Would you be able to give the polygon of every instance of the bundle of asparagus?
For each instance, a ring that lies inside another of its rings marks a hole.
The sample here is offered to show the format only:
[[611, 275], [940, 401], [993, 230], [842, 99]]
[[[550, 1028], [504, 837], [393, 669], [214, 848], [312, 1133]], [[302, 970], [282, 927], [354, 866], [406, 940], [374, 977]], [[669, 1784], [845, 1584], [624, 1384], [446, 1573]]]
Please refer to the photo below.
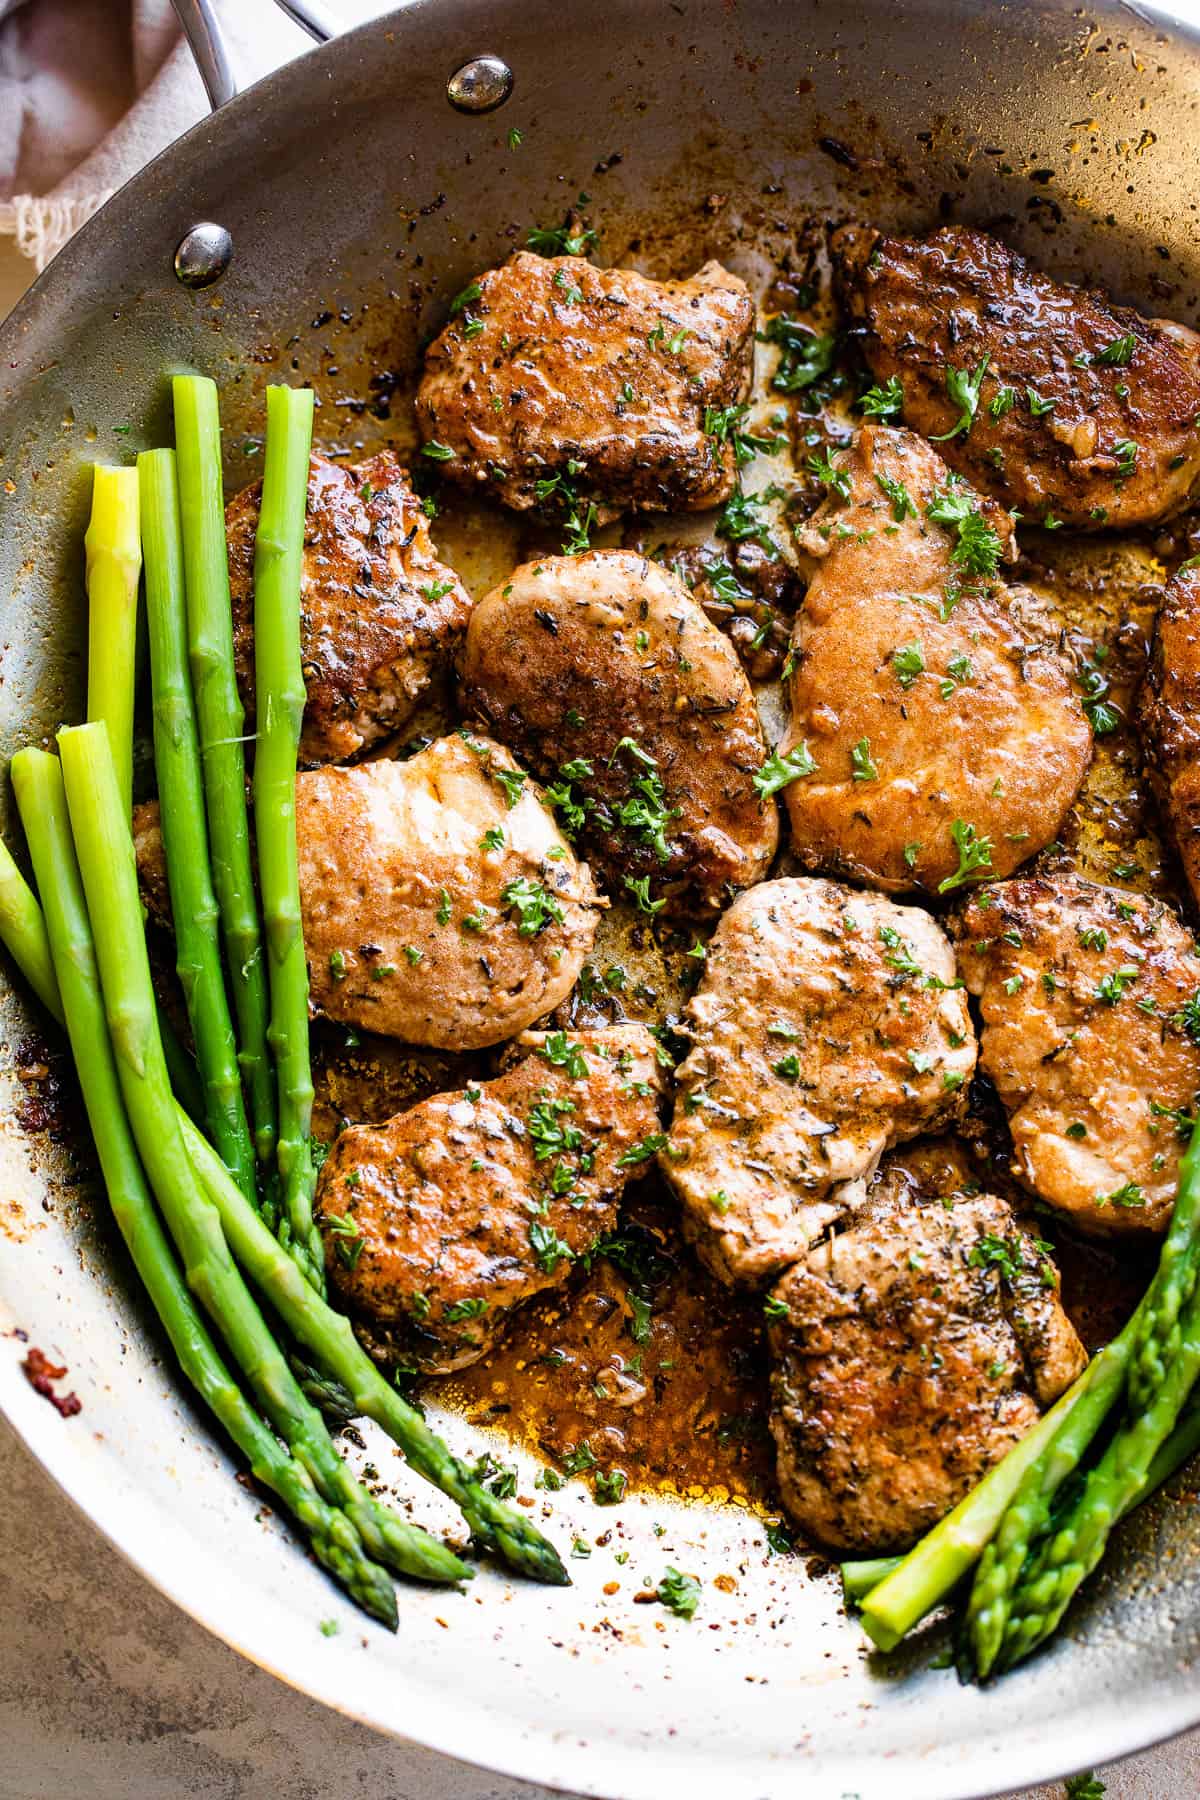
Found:
[[[364, 1355], [348, 1323], [324, 1300], [322, 1242], [314, 1224], [307, 982], [296, 867], [294, 774], [304, 695], [300, 662], [299, 593], [313, 401], [309, 390], [269, 389], [264, 487], [255, 563], [256, 670], [259, 724], [253, 782], [263, 933], [250, 853], [240, 702], [234, 682], [216, 389], [207, 379], [175, 379], [177, 449], [144, 453], [136, 470], [97, 470], [89, 538], [89, 723], [59, 732], [59, 757], [34, 748], [17, 753], [11, 771], [41, 903], [0, 844], [0, 935], [42, 1001], [67, 1028], [113, 1214], [184, 1370], [256, 1475], [285, 1506], [323, 1564], [367, 1612], [395, 1628], [398, 1608], [388, 1571], [433, 1582], [458, 1583], [471, 1571], [449, 1548], [373, 1499], [347, 1469], [249, 1288], [248, 1280], [350, 1410], [375, 1418], [420, 1474], [456, 1501], [476, 1543], [537, 1580], [566, 1581], [558, 1554], [525, 1518], [491, 1495]], [[195, 1046], [199, 1088], [180, 1102], [187, 1055], [164, 1032], [151, 981], [129, 822], [137, 587], [144, 550], [156, 766], [180, 979]]]
[[[864, 1628], [881, 1649], [890, 1650], [976, 1569], [963, 1615], [964, 1660], [980, 1680], [1014, 1667], [1053, 1634], [1075, 1592], [1100, 1561], [1114, 1526], [1200, 1447], [1200, 1402], [1191, 1399], [1200, 1373], [1200, 1143], [1194, 1127], [1181, 1163], [1177, 1202], [1154, 1277], [1131, 1319], [1029, 1434], [906, 1557], [845, 1564], [842, 1571], [847, 1599], [860, 1607]], [[1105, 1447], [1083, 1471], [1104, 1428], [1112, 1429]]]

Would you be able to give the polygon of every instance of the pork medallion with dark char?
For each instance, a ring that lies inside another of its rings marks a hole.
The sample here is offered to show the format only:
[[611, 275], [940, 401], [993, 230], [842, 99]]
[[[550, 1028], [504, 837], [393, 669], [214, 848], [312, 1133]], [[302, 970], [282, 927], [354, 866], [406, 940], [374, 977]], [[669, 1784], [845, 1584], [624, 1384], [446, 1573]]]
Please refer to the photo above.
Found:
[[573, 1264], [616, 1224], [618, 1200], [627, 1182], [652, 1164], [660, 1087], [655, 1042], [643, 1025], [628, 1024], [573, 1033], [528, 1033], [517, 1042], [523, 1058], [499, 1078], [472, 1088], [429, 1098], [381, 1126], [352, 1126], [338, 1135], [321, 1174], [316, 1203], [332, 1285], [379, 1355], [430, 1371], [447, 1371], [474, 1362], [496, 1341], [512, 1311], [534, 1295], [566, 1282]]
[[416, 407], [421, 434], [444, 476], [519, 509], [538, 507], [566, 513], [579, 496], [581, 519], [592, 501], [599, 523], [625, 509], [689, 511], [718, 505], [736, 485], [733, 445], [711, 432], [709, 414], [741, 402], [748, 388], [753, 354], [754, 306], [745, 284], [711, 261], [686, 281], [657, 282], [628, 269], [600, 269], [579, 257], [547, 258], [521, 251], [471, 284], [463, 304], [427, 351]]
[[923, 1193], [898, 1169], [873, 1189], [868, 1212], [783, 1274], [768, 1302], [772, 1381], [772, 1424], [783, 1503], [805, 1532], [831, 1550], [858, 1552], [904, 1550], [938, 1522], [1022, 1436], [1086, 1365], [1087, 1356], [1060, 1304], [1057, 1275], [1044, 1245], [1020, 1226], [1006, 1202], [988, 1193]]
[[577, 837], [617, 898], [639, 893], [643, 910], [665, 908], [677, 914], [712, 913], [732, 891], [764, 876], [778, 843], [777, 809], [754, 785], [767, 751], [753, 696], [734, 649], [674, 575], [632, 551], [610, 550], [525, 564], [479, 602], [472, 616], [461, 666], [464, 705], [541, 776], [565, 831]]
[[[301, 631], [306, 700], [299, 754], [302, 765], [345, 760], [407, 724], [436, 672], [464, 631], [471, 603], [455, 571], [437, 557], [421, 502], [392, 452], [385, 449], [356, 466], [342, 467], [317, 454], [311, 457], [301, 592]], [[236, 493], [226, 509], [238, 684], [250, 711], [254, 700], [253, 569], [262, 482]]]
[[1185, 508], [1200, 476], [1200, 337], [1183, 326], [1145, 317], [1096, 291], [1058, 283], [984, 232], [950, 225], [919, 241], [850, 226], [832, 234], [835, 284], [876, 381], [901, 383], [905, 423], [940, 443], [947, 460], [978, 487], [1017, 508], [1030, 523], [1057, 522], [1079, 530], [1120, 530], [1161, 520]]
[[1168, 582], [1156, 621], [1152, 656], [1137, 700], [1137, 715], [1147, 769], [1169, 833], [1174, 842], [1195, 902], [1200, 906], [1200, 567], [1184, 567]]
[[793, 877], [760, 884], [739, 897], [724, 915], [708, 946], [703, 979], [683, 1018], [693, 1048], [676, 1072], [676, 1109], [660, 1167], [684, 1206], [684, 1228], [713, 1272], [732, 1283], [760, 1283], [804, 1255], [823, 1230], [862, 1204], [867, 1180], [887, 1147], [951, 1123], [963, 1114], [976, 1056], [974, 1034], [950, 943], [929, 913], [827, 881]]
[[995, 884], [973, 896], [954, 928], [959, 944], [959, 966], [983, 1018], [979, 1060], [1008, 1112], [1014, 1150], [1012, 1172], [1041, 1200], [1086, 1232], [1103, 1235], [1165, 1230], [1174, 1205], [1180, 1157], [1200, 1087], [1200, 965], [1191, 931], [1160, 901], [1067, 875]]
[[847, 454], [830, 458], [838, 482], [800, 539], [818, 564], [793, 630], [790, 726], [781, 751], [798, 757], [803, 772], [784, 789], [794, 849], [803, 866], [889, 889], [947, 890], [980, 873], [1006, 875], [1056, 837], [1091, 761], [1092, 737], [1052, 613], [1031, 591], [1004, 582], [999, 563], [1012, 554], [1012, 519], [955, 478], [934, 449], [910, 432], [864, 426]]
[[450, 1049], [473, 1049], [502, 1041], [549, 1012], [570, 992], [592, 943], [601, 905], [586, 866], [578, 863], [535, 786], [500, 746], [465, 734], [441, 739], [406, 761], [323, 769], [298, 778], [296, 815], [302, 912], [313, 1004], [328, 1017], [418, 1044]]

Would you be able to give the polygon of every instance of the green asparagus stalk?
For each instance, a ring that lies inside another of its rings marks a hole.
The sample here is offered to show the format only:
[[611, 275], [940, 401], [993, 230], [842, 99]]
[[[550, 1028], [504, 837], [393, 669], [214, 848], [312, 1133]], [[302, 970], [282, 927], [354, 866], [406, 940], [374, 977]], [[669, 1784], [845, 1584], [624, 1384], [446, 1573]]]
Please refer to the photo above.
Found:
[[132, 750], [138, 584], [141, 567], [138, 479], [136, 469], [108, 467], [98, 464], [94, 465], [92, 511], [85, 538], [86, 578], [89, 606], [87, 715], [90, 721], [103, 720], [108, 727], [125, 816], [132, 812]]
[[202, 756], [213, 882], [219, 906], [240, 1041], [239, 1059], [248, 1089], [255, 1147], [261, 1165], [273, 1166], [276, 1130], [274, 1088], [267, 1047], [268, 999], [251, 859], [245, 789], [244, 716], [234, 674], [231, 607], [223, 506], [219, 414], [215, 383], [205, 377], [177, 376], [173, 383], [178, 482], [182, 527], [190, 660]]
[[[1191, 1144], [1180, 1163], [1178, 1195], [1171, 1228], [1156, 1272], [1136, 1311], [1116, 1338], [1096, 1357], [1077, 1385], [1082, 1391], [1080, 1406], [1019, 1485], [979, 1566], [968, 1605], [966, 1625], [977, 1673], [982, 1680], [999, 1665], [1010, 1637], [1011, 1614], [1020, 1585], [1029, 1586], [1027, 1565], [1030, 1553], [1049, 1530], [1052, 1502], [1066, 1480], [1080, 1465], [1106, 1418], [1124, 1394], [1139, 1349], [1156, 1359], [1168, 1345], [1179, 1343], [1180, 1322], [1178, 1308], [1187, 1281], [1181, 1272], [1187, 1260], [1187, 1242], [1196, 1236], [1200, 1202], [1200, 1171]], [[1153, 1411], [1153, 1395], [1149, 1407], [1133, 1403], [1130, 1416]], [[1131, 1489], [1127, 1504], [1136, 1503], [1136, 1489]], [[1146, 1460], [1154, 1457], [1158, 1443], [1151, 1445]], [[1162, 1436], [1168, 1435], [1175, 1421], [1173, 1417]], [[1167, 1367], [1168, 1372], [1178, 1358], [1178, 1350]]]
[[1079, 1395], [1078, 1381], [980, 1482], [862, 1601], [862, 1624], [879, 1649], [890, 1650], [952, 1590], [983, 1553], [1021, 1479], [1073, 1410]]
[[[454, 1556], [420, 1530], [378, 1508], [354, 1480], [333, 1447], [319, 1412], [308, 1402], [233, 1261], [217, 1213], [198, 1180], [182, 1138], [179, 1111], [172, 1097], [157, 1030], [130, 834], [122, 819], [107, 741], [101, 729], [90, 725], [60, 731], [59, 746], [71, 827], [95, 943], [102, 992], [121, 1090], [138, 1152], [183, 1263], [187, 1282], [218, 1327], [267, 1415], [327, 1499], [336, 1503], [371, 1540], [371, 1547], [403, 1571], [435, 1580], [457, 1580], [466, 1571]], [[234, 1185], [214, 1151], [209, 1150], [227, 1181]]]
[[489, 1493], [475, 1478], [472, 1469], [450, 1451], [415, 1409], [398, 1394], [362, 1350], [347, 1319], [333, 1310], [312, 1288], [229, 1177], [222, 1163], [195, 1127], [181, 1121], [185, 1143], [202, 1182], [218, 1210], [228, 1244], [241, 1267], [296, 1340], [304, 1345], [323, 1371], [346, 1387], [357, 1413], [373, 1418], [398, 1444], [414, 1469], [458, 1504], [477, 1542], [499, 1554], [513, 1569], [549, 1584], [564, 1585], [569, 1578], [555, 1550], [527, 1519]]
[[0, 937], [28, 983], [47, 1010], [62, 1024], [63, 1015], [53, 957], [40, 905], [6, 845], [0, 840]]
[[[39, 903], [5, 844], [0, 839], [0, 938], [38, 997], [60, 1025], [63, 1018], [52, 957]], [[195, 1067], [175, 1034], [165, 1013], [159, 1008], [159, 1024], [173, 1089], [184, 1110], [194, 1119], [203, 1118], [203, 1099]]]
[[56, 759], [39, 750], [26, 750], [14, 758], [13, 773], [39, 885], [46, 898], [45, 924], [25, 910], [22, 935], [5, 938], [23, 963], [50, 948], [57, 980], [44, 996], [50, 1009], [64, 1016], [113, 1214], [137, 1269], [185, 1373], [245, 1457], [254, 1475], [274, 1492], [308, 1536], [316, 1556], [366, 1610], [394, 1628], [397, 1622], [394, 1591], [365, 1557], [353, 1525], [316, 1495], [309, 1474], [280, 1444], [255, 1413], [227, 1369], [183, 1281], [156, 1214], [130, 1129], [111, 1047], [95, 961], [93, 942], [70, 830], [61, 772]]
[[1191, 1166], [1191, 1146], [1181, 1162], [1177, 1199], [1154, 1279], [1155, 1303], [1140, 1313], [1133, 1335], [1132, 1355], [1128, 1375], [1128, 1402], [1131, 1410], [1139, 1411], [1149, 1406], [1181, 1344], [1180, 1314], [1194, 1294], [1200, 1274], [1200, 1180], [1187, 1180], [1182, 1162]]
[[323, 1245], [311, 1211], [316, 1178], [310, 1148], [313, 1085], [309, 1058], [308, 981], [301, 915], [295, 819], [296, 764], [305, 700], [300, 628], [300, 591], [314, 399], [312, 389], [267, 388], [267, 426], [263, 482], [254, 561], [254, 625], [257, 734], [253, 783], [258, 865], [267, 948], [271, 1015], [268, 1036], [277, 1075], [278, 1128], [277, 1159], [291, 1241], [307, 1250], [314, 1286], [323, 1287]]
[[1030, 1548], [1047, 1528], [1054, 1497], [1082, 1460], [1107, 1416], [1120, 1399], [1126, 1378], [1133, 1341], [1132, 1322], [1096, 1356], [1072, 1389], [1078, 1400], [1069, 1417], [1024, 1472], [980, 1560], [966, 1610], [966, 1632], [978, 1676], [983, 1679], [991, 1673], [1004, 1640], [1013, 1593], [1021, 1577]]
[[[1158, 1489], [1200, 1449], [1200, 1403], [1189, 1406], [1152, 1462], [1142, 1493], [1125, 1508], [1126, 1513]], [[898, 1555], [848, 1561], [840, 1566], [844, 1598], [847, 1606], [856, 1607], [875, 1586], [901, 1566], [904, 1557]]]
[[1144, 1496], [1153, 1459], [1170, 1436], [1200, 1374], [1200, 1293], [1195, 1293], [1182, 1314], [1180, 1346], [1148, 1408], [1125, 1419], [1064, 1517], [1057, 1521], [1012, 1594], [997, 1666], [1007, 1670], [1026, 1657], [1054, 1631], [1075, 1592], [1101, 1559], [1118, 1518]]
[[219, 938], [219, 912], [211, 878], [200, 753], [187, 659], [187, 624], [175, 456], [171, 450], [153, 450], [138, 457], [153, 712], [155, 764], [158, 782], [161, 826], [176, 943], [176, 967], [183, 990], [204, 1087], [206, 1128], [217, 1150], [248, 1199], [256, 1196], [254, 1157], [245, 1111], [234, 1031], [227, 1001]]
[[[470, 1468], [450, 1452], [417, 1412], [394, 1392], [359, 1347], [348, 1322], [307, 1286], [296, 1268], [234, 1183], [216, 1153], [180, 1107], [175, 1113], [193, 1164], [221, 1217], [222, 1226], [235, 1256], [299, 1340], [307, 1344], [324, 1371], [350, 1395], [355, 1413], [373, 1417], [399, 1445], [418, 1472], [458, 1502], [476, 1539], [499, 1552], [511, 1566], [538, 1579], [560, 1585], [569, 1579], [555, 1550], [528, 1521], [483, 1489], [474, 1479]], [[0, 911], [0, 934], [18, 962], [37, 962], [45, 932], [33, 901], [35, 918], [23, 907], [19, 914]], [[19, 915], [22, 929], [12, 929]]]

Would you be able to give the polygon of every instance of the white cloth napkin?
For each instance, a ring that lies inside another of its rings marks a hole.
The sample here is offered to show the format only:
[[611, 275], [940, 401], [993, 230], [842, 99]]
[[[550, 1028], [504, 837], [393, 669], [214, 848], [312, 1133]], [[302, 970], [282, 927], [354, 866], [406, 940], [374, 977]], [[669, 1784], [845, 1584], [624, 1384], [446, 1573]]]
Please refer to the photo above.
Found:
[[[168, 0], [0, 0], [0, 234], [15, 235], [18, 247], [41, 269], [88, 217], [140, 167], [207, 112], [207, 99]], [[246, 86], [311, 45], [269, 0], [217, 0], [239, 86]], [[335, 0], [330, 10], [349, 25], [384, 10], [385, 0]]]

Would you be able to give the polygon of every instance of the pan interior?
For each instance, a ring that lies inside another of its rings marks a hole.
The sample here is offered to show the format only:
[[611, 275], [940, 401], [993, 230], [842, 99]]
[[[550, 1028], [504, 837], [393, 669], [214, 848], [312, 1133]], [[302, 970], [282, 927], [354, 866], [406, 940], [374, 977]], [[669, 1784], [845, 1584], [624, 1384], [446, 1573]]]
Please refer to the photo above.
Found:
[[[573, 1], [568, 11], [542, 0], [419, 0], [252, 90], [149, 167], [58, 259], [7, 324], [0, 342], [0, 748], [5, 756], [80, 714], [83, 634], [80, 549], [90, 459], [119, 459], [165, 438], [167, 373], [195, 367], [223, 388], [231, 488], [254, 474], [264, 384], [281, 376], [312, 380], [320, 395], [317, 441], [338, 453], [409, 441], [406, 393], [423, 343], [467, 280], [588, 194], [607, 260], [631, 259], [654, 274], [685, 273], [711, 254], [753, 279], [790, 252], [807, 223], [854, 213], [902, 229], [954, 218], [993, 227], [1057, 275], [1100, 282], [1122, 298], [1195, 324], [1200, 283], [1194, 176], [1200, 51], [1141, 7], [866, 2], [849, 12], [810, 0]], [[868, 1657], [830, 1582], [808, 1576], [802, 1558], [771, 1556], [755, 1515], [640, 1496], [599, 1512], [576, 1483], [545, 1496], [525, 1458], [519, 1486], [565, 1551], [578, 1539], [570, 1590], [520, 1588], [485, 1570], [462, 1598], [405, 1590], [397, 1639], [363, 1626], [254, 1494], [236, 1483], [225, 1451], [184, 1395], [74, 1149], [79, 1123], [54, 1101], [57, 1045], [22, 989], [6, 982], [0, 1005], [0, 1404], [50, 1472], [153, 1581], [249, 1655], [347, 1713], [481, 1763], [578, 1791], [635, 1797], [689, 1785], [697, 1794], [961, 1797], [995, 1791], [1123, 1753], [1200, 1718], [1190, 1672], [1200, 1639], [1193, 1575], [1200, 1539], [1175, 1495], [1143, 1509], [1051, 1651], [988, 1693], [958, 1686], [937, 1630], [888, 1665]], [[498, 112], [469, 118], [447, 105], [446, 80], [469, 54], [502, 53], [515, 72], [514, 97]], [[220, 285], [193, 295], [173, 280], [175, 244], [201, 218], [231, 230], [234, 262]], [[25, 1384], [18, 1365], [28, 1343], [67, 1366], [84, 1411], [64, 1421]], [[671, 1565], [703, 1575], [704, 1604], [690, 1624], [633, 1601]], [[369, 1431], [362, 1454], [434, 1524], [451, 1520]], [[450, 1414], [444, 1428], [463, 1449], [479, 1440]]]

